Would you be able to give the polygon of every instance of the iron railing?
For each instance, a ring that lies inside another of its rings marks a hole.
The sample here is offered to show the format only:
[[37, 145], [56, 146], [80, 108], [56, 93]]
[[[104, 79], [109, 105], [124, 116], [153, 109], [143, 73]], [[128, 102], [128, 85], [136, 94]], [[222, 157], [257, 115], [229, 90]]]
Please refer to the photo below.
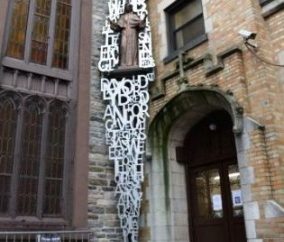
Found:
[[87, 242], [91, 241], [94, 237], [94, 234], [90, 231], [20, 231], [12, 232], [8, 231], [10, 232], [0, 232], [0, 242]]

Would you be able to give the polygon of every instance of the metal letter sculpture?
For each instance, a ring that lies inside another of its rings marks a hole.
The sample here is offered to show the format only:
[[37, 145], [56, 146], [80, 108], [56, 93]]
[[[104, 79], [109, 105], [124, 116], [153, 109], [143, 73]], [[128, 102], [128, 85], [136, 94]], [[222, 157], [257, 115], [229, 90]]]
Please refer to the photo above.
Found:
[[138, 67], [144, 70], [143, 72], [139, 71], [133, 74], [128, 74], [117, 76], [114, 74], [110, 77], [110, 73], [116, 70], [119, 64], [120, 48], [119, 43], [120, 37], [120, 33], [116, 32], [111, 28], [110, 24], [118, 21], [120, 17], [124, 14], [126, 4], [129, 3], [125, 0], [109, 0], [108, 6], [109, 12], [102, 32], [105, 40], [105, 44], [101, 46], [100, 60], [98, 66], [102, 73], [101, 84], [101, 90], [103, 94], [103, 98], [108, 101], [104, 115], [106, 132], [106, 142], [109, 147], [109, 158], [114, 161], [115, 173], [115, 180], [117, 184], [116, 191], [118, 198], [117, 209], [123, 231], [124, 242], [134, 242], [138, 241], [138, 223], [142, 193], [141, 190], [141, 183], [144, 179], [143, 170], [143, 159], [145, 151], [145, 144], [146, 136], [145, 132], [146, 120], [148, 116], [148, 103], [149, 99], [148, 86], [149, 82], [154, 80], [154, 75], [153, 71], [154, 63], [152, 56], [151, 35], [147, 13], [145, 0], [130, 0], [129, 2], [132, 6], [133, 11], [141, 20], [145, 20], [145, 27], [138, 34]]

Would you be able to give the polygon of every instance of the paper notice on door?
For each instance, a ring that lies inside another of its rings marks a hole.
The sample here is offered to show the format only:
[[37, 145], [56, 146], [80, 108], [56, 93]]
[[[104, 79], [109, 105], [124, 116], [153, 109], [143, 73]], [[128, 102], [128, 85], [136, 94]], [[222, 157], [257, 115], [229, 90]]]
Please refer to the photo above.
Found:
[[234, 190], [232, 191], [232, 195], [233, 205], [234, 207], [241, 206], [243, 205], [242, 198], [241, 190]]
[[222, 198], [220, 194], [216, 194], [212, 196], [212, 200], [213, 208], [214, 211], [218, 211], [222, 210]]

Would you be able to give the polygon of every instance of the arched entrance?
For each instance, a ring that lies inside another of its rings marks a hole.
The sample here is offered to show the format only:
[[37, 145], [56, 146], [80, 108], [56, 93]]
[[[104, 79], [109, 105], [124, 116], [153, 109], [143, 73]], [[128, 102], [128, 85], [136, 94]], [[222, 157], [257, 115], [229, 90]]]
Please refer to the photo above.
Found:
[[214, 111], [209, 114], [192, 127], [185, 139], [184, 148], [186, 159], [185, 165], [187, 181], [188, 202], [189, 214], [189, 228], [191, 241], [196, 242], [246, 242], [243, 214], [243, 205], [241, 193], [240, 175], [237, 163], [237, 158], [231, 118], [226, 111]]
[[[152, 121], [149, 130], [148, 149], [147, 149], [149, 161], [145, 163], [145, 169], [150, 188], [147, 195], [149, 199], [149, 211], [147, 216], [151, 218], [151, 237], [154, 242], [167, 241], [186, 241], [195, 242], [192, 237], [193, 230], [192, 217], [191, 196], [186, 196], [189, 189], [189, 171], [187, 165], [189, 161], [189, 154], [180, 156], [177, 151], [179, 147], [184, 147], [189, 133], [194, 130], [200, 122], [214, 112], [221, 112], [226, 114], [226, 120], [229, 124], [231, 137], [236, 140], [238, 161], [235, 156], [235, 162], [238, 162], [238, 167], [246, 160], [245, 148], [245, 132], [243, 135], [243, 122], [242, 109], [235, 101], [233, 96], [228, 93], [224, 93], [220, 89], [212, 87], [189, 87], [169, 101], [157, 114]], [[249, 200], [248, 193], [244, 193], [243, 200], [245, 204]], [[240, 171], [242, 179], [245, 175], [243, 167]], [[203, 241], [213, 241], [211, 238]], [[224, 176], [222, 171], [220, 178]], [[226, 233], [232, 232], [227, 229]], [[186, 151], [190, 147], [185, 147]], [[238, 192], [233, 192], [237, 196]]]

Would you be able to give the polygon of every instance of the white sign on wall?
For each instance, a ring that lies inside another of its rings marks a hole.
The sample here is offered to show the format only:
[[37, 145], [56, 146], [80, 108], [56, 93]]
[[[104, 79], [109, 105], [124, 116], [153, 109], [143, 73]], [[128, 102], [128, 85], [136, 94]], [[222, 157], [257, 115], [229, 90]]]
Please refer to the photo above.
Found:
[[219, 211], [223, 209], [222, 206], [222, 198], [220, 194], [216, 194], [212, 196], [212, 200], [213, 208], [214, 211]]
[[233, 206], [235, 207], [242, 206], [243, 204], [241, 190], [233, 190], [232, 192], [232, 196]]

